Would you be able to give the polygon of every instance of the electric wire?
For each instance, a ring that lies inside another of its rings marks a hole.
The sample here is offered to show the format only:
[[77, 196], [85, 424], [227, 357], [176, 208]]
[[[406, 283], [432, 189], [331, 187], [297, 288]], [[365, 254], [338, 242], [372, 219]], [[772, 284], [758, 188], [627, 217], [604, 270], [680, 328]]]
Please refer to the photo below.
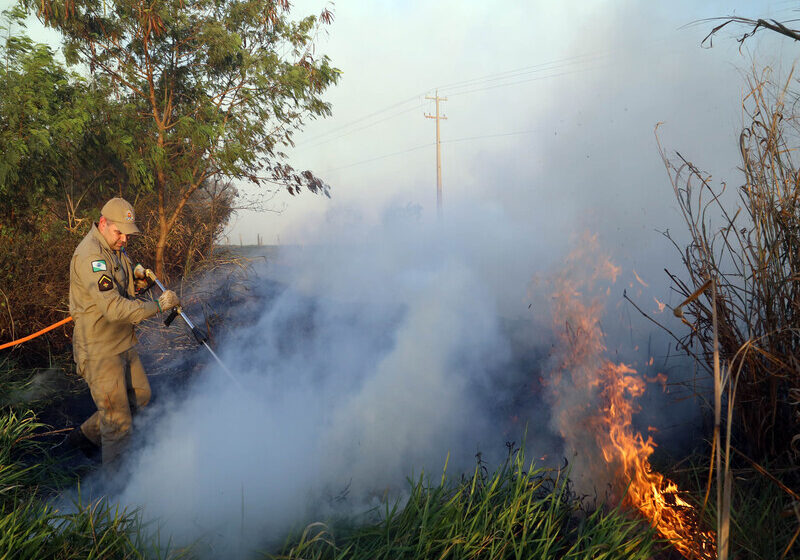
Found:
[[327, 170], [322, 173], [329, 173], [352, 167], [395, 156], [430, 147], [435, 145], [435, 141], [427, 144], [421, 145], [408, 149], [379, 156], [342, 166]]
[[373, 122], [352, 130], [350, 130], [339, 135], [316, 142], [312, 144], [298, 144], [298, 147], [305, 149], [313, 147], [336, 140], [342, 137], [393, 119], [399, 116], [401, 116], [412, 111], [418, 110], [422, 107], [422, 103], [388, 116], [382, 119]]
[[[435, 146], [435, 141], [427, 144], [420, 145], [407, 149], [378, 156], [357, 162], [326, 170], [322, 173], [330, 173], [352, 167], [357, 166], [392, 157]], [[450, 144], [480, 139], [522, 135], [535, 133], [541, 131], [531, 130], [521, 131], [465, 137], [441, 141], [440, 144]]]
[[386, 107], [330, 130], [310, 138], [297, 143], [297, 147], [304, 146], [326, 136], [350, 127], [395, 108], [403, 105], [412, 101], [417, 100], [423, 96], [425, 92], [422, 92], [404, 100], [395, 103]]
[[578, 55], [525, 67], [518, 68], [498, 73], [453, 83], [443, 85], [436, 87], [439, 91], [449, 95], [451, 91], [482, 84], [488, 82], [505, 80], [537, 72], [542, 72], [562, 68], [568, 66], [597, 61], [608, 56], [604, 54], [592, 54], [590, 55]]
[[585, 68], [574, 70], [561, 72], [544, 76], [536, 76], [534, 77], [507, 83], [496, 84], [454, 93], [447, 93], [448, 97], [453, 97], [504, 87], [542, 80], [589, 71], [590, 70], [594, 70], [597, 68]]
[[[572, 56], [486, 75], [442, 85], [434, 89], [442, 96], [453, 97], [494, 89], [549, 79], [605, 68], [608, 64], [597, 64], [615, 53], [610, 51], [605, 53], [595, 53]], [[429, 90], [393, 104], [298, 144], [304, 148], [315, 147], [341, 138], [398, 117], [422, 107], [420, 103], [354, 129], [350, 127], [418, 99], [425, 93], [431, 93]], [[338, 167], [327, 171], [331, 172], [410, 152], [434, 145], [423, 145]], [[520, 133], [505, 133], [507, 134], [474, 136], [468, 139], [475, 139], [516, 134]], [[670, 42], [668, 37], [649, 42], [647, 46]], [[467, 139], [456, 139], [442, 142], [444, 144], [463, 141]], [[516, 79], [526, 76], [556, 71], [557, 72]], [[329, 138], [324, 138], [336, 132], [342, 133]]]
[[[567, 72], [562, 72], [557, 74], [544, 76], [538, 76], [512, 83], [497, 84], [465, 91], [453, 94], [447, 94], [453, 97], [500, 87], [503, 87], [520, 83], [535, 81], [586, 71], [588, 69], [580, 69]], [[320, 142], [307, 147], [315, 146], [329, 142], [348, 135], [352, 133], [386, 121], [419, 108], [421, 105], [403, 111], [357, 129], [346, 132], [338, 136]], [[414, 147], [404, 151], [396, 152], [335, 168], [327, 171], [330, 172], [339, 170], [384, 158], [398, 155], [433, 145], [434, 144], [426, 144], [426, 145]], [[501, 134], [499, 135], [487, 135], [472, 137], [468, 138], [472, 139], [508, 135], [506, 134]], [[456, 139], [442, 142], [442, 144], [458, 142], [466, 139]], [[517, 133], [507, 133], [510, 134], [519, 134]]]
[[[446, 95], [456, 96], [492, 88], [509, 86], [536, 80], [556, 77], [576, 72], [565, 72], [499, 84], [466, 91], [457, 90], [471, 85], [476, 86], [490, 83], [494, 81], [505, 80], [537, 72], [546, 72], [599, 60], [609, 55], [603, 54], [592, 54], [590, 55], [580, 55], [513, 69], [498, 73], [490, 74], [441, 86], [435, 89], [447, 91]], [[351, 127], [411, 102], [419, 99], [432, 90], [427, 90], [404, 100], [400, 101], [328, 131], [296, 143], [296, 148], [309, 148], [333, 141], [342, 137], [371, 127], [421, 107], [422, 103], [395, 113], [389, 116], [353, 129]], [[329, 138], [325, 137], [340, 131], [343, 133]], [[584, 71], [594, 69], [590, 67], [578, 71]]]

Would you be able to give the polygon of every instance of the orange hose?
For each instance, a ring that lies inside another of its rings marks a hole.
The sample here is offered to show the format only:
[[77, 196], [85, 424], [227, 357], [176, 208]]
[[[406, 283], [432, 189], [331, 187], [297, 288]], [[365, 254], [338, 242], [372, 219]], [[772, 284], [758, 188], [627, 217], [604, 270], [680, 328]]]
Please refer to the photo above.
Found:
[[0, 350], [17, 345], [35, 338], [45, 333], [69, 322], [72, 321], [72, 317], [68, 317], [39, 331], [23, 338], [0, 345]]

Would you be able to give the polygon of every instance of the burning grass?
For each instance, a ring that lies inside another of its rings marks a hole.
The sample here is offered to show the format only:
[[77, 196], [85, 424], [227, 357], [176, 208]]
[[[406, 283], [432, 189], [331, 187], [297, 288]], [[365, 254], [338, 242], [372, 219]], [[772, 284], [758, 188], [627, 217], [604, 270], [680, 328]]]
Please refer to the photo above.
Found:
[[[731, 473], [737, 482], [731, 488], [730, 525], [731, 557], [758, 560], [783, 560], [797, 557], [793, 549], [792, 541], [797, 529], [797, 518], [791, 501], [778, 484], [791, 481], [792, 474], [784, 468], [769, 467], [776, 480], [772, 480], [750, 466], [735, 467]], [[709, 456], [692, 455], [677, 465], [670, 466], [669, 474], [694, 501], [701, 500], [706, 491], [708, 482]], [[704, 522], [712, 525], [721, 516], [715, 500], [709, 500], [704, 511]]]
[[[587, 558], [651, 559], [661, 547], [648, 527], [617, 508], [591, 507], [574, 493], [565, 470], [542, 469], [526, 463], [522, 453], [511, 449], [507, 462], [491, 475], [480, 459], [473, 473], [451, 480], [444, 473], [438, 485], [432, 485], [422, 477], [410, 483], [409, 498], [404, 504], [386, 502], [383, 510], [331, 523], [332, 529], [317, 523], [290, 541], [276, 557], [291, 558], [509, 558], [520, 557], [580, 559]], [[47, 501], [70, 483], [48, 464], [47, 444], [39, 436], [49, 429], [37, 421], [34, 412], [4, 406], [0, 411], [0, 558], [151, 558], [206, 557], [211, 551], [188, 551], [159, 547], [150, 527], [142, 526], [137, 512], [122, 511], [106, 500], [71, 508], [71, 513], [55, 510]], [[15, 371], [0, 378], [20, 380], [27, 372]]]
[[583, 468], [595, 484], [607, 481], [612, 484], [612, 493], [625, 504], [637, 510], [663, 538], [667, 540], [686, 558], [715, 559], [715, 534], [702, 528], [697, 510], [674, 483], [652, 468], [649, 459], [656, 447], [651, 436], [645, 438], [633, 429], [633, 416], [638, 410], [636, 399], [644, 394], [646, 383], [634, 369], [623, 363], [613, 363], [607, 357], [601, 321], [604, 308], [603, 284], [615, 282], [620, 272], [603, 254], [595, 237], [586, 236], [567, 260], [563, 274], [552, 283], [557, 287], [552, 295], [554, 328], [560, 338], [554, 355], [555, 365], [550, 386], [555, 403], [557, 428], [582, 459]]

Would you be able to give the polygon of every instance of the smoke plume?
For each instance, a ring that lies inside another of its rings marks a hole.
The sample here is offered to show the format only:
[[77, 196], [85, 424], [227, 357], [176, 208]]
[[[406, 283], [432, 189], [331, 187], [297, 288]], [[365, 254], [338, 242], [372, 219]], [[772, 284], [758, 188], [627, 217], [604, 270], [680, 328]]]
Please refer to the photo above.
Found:
[[[452, 477], [473, 469], [477, 452], [493, 466], [505, 457], [507, 441], [524, 442], [528, 455], [557, 464], [577, 446], [563, 442], [545, 394], [555, 338], [547, 288], [530, 280], [544, 275], [565, 247], [552, 243], [544, 249], [533, 229], [513, 224], [489, 204], [478, 208], [462, 208], [439, 224], [427, 225], [408, 213], [389, 212], [380, 228], [331, 221], [318, 244], [282, 248], [262, 262], [255, 261], [246, 283], [246, 296], [233, 305], [222, 333], [217, 333], [217, 351], [238, 382], [234, 382], [211, 360], [182, 389], [156, 391], [156, 401], [138, 416], [127, 463], [115, 481], [120, 504], [141, 509], [143, 517], [178, 546], [193, 544], [215, 557], [244, 557], [256, 550], [274, 549], [290, 531], [334, 515], [363, 513], [384, 499], [402, 500], [409, 476], [426, 475], [437, 481], [447, 460]], [[206, 295], [222, 289], [225, 272], [207, 278]]]
[[[526, 420], [520, 408], [531, 379], [530, 364], [519, 363], [520, 317], [527, 313], [526, 292], [533, 267], [515, 254], [496, 251], [511, 233], [483, 211], [466, 214], [463, 221], [428, 228], [418, 222], [392, 219], [377, 229], [335, 233], [336, 243], [284, 248], [264, 264], [256, 264], [248, 282], [250, 294], [242, 306], [227, 313], [234, 318], [217, 349], [240, 383], [234, 383], [212, 361], [179, 397], [165, 397], [140, 416], [121, 495], [122, 504], [140, 508], [180, 545], [198, 541], [216, 553], [243, 554], [284, 537], [287, 531], [335, 512], [362, 513], [389, 492], [390, 499], [402, 498], [408, 475], [439, 477], [447, 459], [451, 475], [472, 469], [478, 450], [490, 461], [502, 458], [507, 440], [521, 441]], [[529, 434], [527, 443], [539, 454], [556, 452], [555, 437]], [[533, 339], [524, 343], [530, 350], [544, 343]], [[247, 313], [243, 326], [237, 326], [235, 318]]]

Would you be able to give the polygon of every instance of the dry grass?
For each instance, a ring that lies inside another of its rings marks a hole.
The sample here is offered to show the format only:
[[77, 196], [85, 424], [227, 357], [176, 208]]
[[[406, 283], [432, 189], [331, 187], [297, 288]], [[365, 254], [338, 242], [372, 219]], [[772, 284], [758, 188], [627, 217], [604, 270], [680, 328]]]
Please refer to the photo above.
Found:
[[789, 80], [779, 85], [770, 82], [768, 71], [751, 79], [750, 92], [743, 104], [749, 123], [741, 134], [740, 144], [745, 182], [738, 190], [738, 204], [734, 209], [725, 185], [715, 188], [701, 171], [679, 154], [676, 161], [671, 161], [661, 152], [690, 235], [689, 243], [684, 247], [670, 238], [681, 253], [687, 278], [670, 273], [675, 289], [686, 297], [713, 278], [717, 292], [716, 306], [708, 292], [688, 303], [684, 315], [691, 328], [681, 340], [683, 347], [693, 349], [700, 362], [713, 374], [714, 337], [713, 314], [718, 314], [718, 340], [720, 356], [730, 372], [735, 363], [736, 402], [732, 412], [738, 443], [748, 453], [757, 457], [797, 455], [791, 444], [797, 441], [797, 425], [800, 402], [800, 260], [800, 176], [797, 169], [795, 150], [800, 144], [796, 118], [789, 100]]
[[[0, 343], [16, 339], [37, 331], [68, 316], [69, 266], [73, 251], [99, 216], [99, 209], [106, 200], [115, 194], [119, 194], [134, 202], [142, 235], [131, 238], [127, 252], [133, 260], [153, 266], [157, 236], [156, 201], [153, 195], [136, 196], [132, 193], [94, 193], [82, 201], [84, 205], [79, 208], [69, 196], [65, 201], [50, 201], [35, 223], [13, 231], [5, 227], [0, 234]], [[208, 185], [185, 208], [183, 217], [169, 234], [166, 256], [167, 274], [177, 279], [204, 265], [213, 254], [213, 241], [219, 234], [231, 215], [235, 191], [226, 185]], [[11, 352], [22, 365], [38, 366], [49, 361], [50, 357], [68, 351], [71, 347], [72, 324], [59, 328], [35, 340], [14, 348]]]
[[[714, 430], [706, 493], [706, 505], [716, 469], [715, 505], [719, 559], [729, 558], [732, 516], [733, 461], [744, 459], [754, 466], [759, 466], [751, 457], [783, 466], [784, 477], [795, 484], [800, 480], [798, 422], [800, 418], [800, 272], [800, 172], [797, 165], [797, 149], [800, 145], [800, 128], [795, 106], [800, 98], [790, 91], [791, 75], [782, 83], [773, 83], [769, 69], [753, 74], [742, 106], [748, 123], [739, 136], [744, 183], [738, 190], [738, 201], [732, 202], [725, 184], [714, 188], [708, 177], [678, 153], [675, 161], [669, 159], [658, 145], [691, 238], [685, 248], [666, 233], [682, 256], [685, 275], [669, 273], [675, 290], [687, 299], [673, 311], [689, 326], [687, 334], [677, 339], [680, 346], [695, 356], [714, 378]], [[799, 524], [779, 557], [788, 558], [800, 532], [797, 495], [762, 467], [757, 473], [777, 483], [784, 499], [792, 504]]]

